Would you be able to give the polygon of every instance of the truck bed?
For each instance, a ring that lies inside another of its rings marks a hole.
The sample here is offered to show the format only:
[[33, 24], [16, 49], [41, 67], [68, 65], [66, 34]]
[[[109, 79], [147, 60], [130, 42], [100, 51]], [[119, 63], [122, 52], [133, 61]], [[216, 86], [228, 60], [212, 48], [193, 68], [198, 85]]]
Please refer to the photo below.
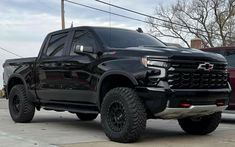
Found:
[[6, 66], [10, 64], [14, 64], [27, 63], [31, 63], [35, 61], [37, 57], [27, 57], [29, 58], [24, 58], [14, 59], [10, 59], [6, 60], [3, 66], [5, 67]]
[[3, 77], [4, 85], [6, 85], [9, 78], [13, 73], [16, 73], [21, 74], [26, 76], [27, 72], [32, 71], [34, 63], [35, 63], [36, 57], [31, 57], [29, 58], [12, 59], [10, 59], [6, 60], [4, 64], [3, 65], [4, 70]]

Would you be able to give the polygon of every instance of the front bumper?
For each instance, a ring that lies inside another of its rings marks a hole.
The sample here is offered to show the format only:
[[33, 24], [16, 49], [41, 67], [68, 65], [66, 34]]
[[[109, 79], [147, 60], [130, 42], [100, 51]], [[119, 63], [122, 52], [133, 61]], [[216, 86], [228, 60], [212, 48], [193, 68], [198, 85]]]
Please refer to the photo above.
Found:
[[197, 116], [198, 117], [212, 114], [216, 112], [220, 112], [226, 109], [228, 107], [226, 106], [208, 105], [193, 105], [188, 108], [170, 108], [168, 107], [163, 111], [159, 113], [154, 114], [155, 117], [158, 117], [164, 119], [172, 119], [177, 118], [177, 119], [181, 118]]
[[[231, 87], [224, 89], [169, 89], [164, 88], [146, 87], [138, 87], [137, 90], [138, 95], [143, 99], [147, 108], [147, 110], [150, 115], [150, 117], [157, 118], [169, 119], [174, 118], [180, 118], [194, 116], [199, 116], [208, 115], [217, 112], [222, 111], [227, 107], [231, 91]], [[182, 103], [187, 103], [191, 106], [187, 108], [183, 108], [178, 105]], [[217, 106], [218, 101], [223, 103], [223, 105], [221, 106]]]

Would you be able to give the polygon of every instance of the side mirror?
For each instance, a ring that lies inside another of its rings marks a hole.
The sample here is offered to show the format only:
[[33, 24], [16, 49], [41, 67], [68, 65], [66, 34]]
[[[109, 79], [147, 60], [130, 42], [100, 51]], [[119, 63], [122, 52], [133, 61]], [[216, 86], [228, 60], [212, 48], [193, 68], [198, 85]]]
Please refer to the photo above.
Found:
[[89, 46], [77, 45], [76, 44], [74, 52], [77, 54], [80, 53], [84, 53], [82, 52], [87, 53], [93, 53], [94, 51], [93, 47]]

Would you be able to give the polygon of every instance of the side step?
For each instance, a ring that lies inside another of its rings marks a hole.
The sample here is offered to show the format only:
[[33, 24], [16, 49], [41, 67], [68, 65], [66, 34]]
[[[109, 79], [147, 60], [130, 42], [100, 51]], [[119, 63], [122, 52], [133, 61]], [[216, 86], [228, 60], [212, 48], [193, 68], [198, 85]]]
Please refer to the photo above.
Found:
[[48, 110], [63, 111], [68, 111], [72, 113], [83, 113], [98, 114], [99, 112], [98, 108], [94, 106], [83, 106], [73, 105], [69, 105], [53, 104], [46, 104], [42, 106], [43, 109]]

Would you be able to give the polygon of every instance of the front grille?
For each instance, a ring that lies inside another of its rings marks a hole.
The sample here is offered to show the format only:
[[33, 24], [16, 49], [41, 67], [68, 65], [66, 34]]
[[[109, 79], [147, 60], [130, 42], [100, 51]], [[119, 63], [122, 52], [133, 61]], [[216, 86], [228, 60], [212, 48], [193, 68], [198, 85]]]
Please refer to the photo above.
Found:
[[197, 69], [200, 63], [172, 63], [171, 66], [168, 71], [167, 79], [171, 89], [217, 89], [226, 88], [228, 87], [227, 83], [228, 79], [228, 74], [226, 71], [226, 64], [214, 64], [214, 66], [213, 70], [209, 71], [201, 70]]
[[[181, 63], [173, 62], [171, 65], [171, 67], [184, 70], [197, 70], [198, 67], [201, 62], [195, 62], [197, 63], [193, 62], [192, 63], [185, 61], [188, 63]], [[213, 69], [214, 71], [217, 70], [225, 70], [226, 68], [226, 64], [220, 64], [216, 63], [218, 64], [212, 64], [214, 65]]]

